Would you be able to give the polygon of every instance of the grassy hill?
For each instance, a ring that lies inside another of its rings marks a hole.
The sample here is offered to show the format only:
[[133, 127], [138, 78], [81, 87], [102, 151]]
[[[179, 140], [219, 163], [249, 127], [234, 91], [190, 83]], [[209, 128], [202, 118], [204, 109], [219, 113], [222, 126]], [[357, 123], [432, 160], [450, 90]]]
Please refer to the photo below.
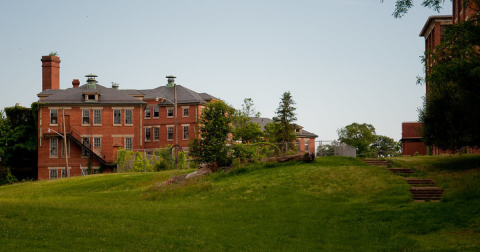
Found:
[[391, 160], [396, 166], [413, 167], [419, 175], [436, 179], [447, 191], [442, 202], [413, 203], [408, 191], [409, 187], [400, 176], [391, 174], [386, 169], [367, 165], [357, 159], [337, 157], [318, 158], [314, 163], [256, 164], [235, 169], [226, 174], [218, 173], [183, 184], [154, 189], [155, 184], [176, 175], [176, 171], [139, 174], [108, 174], [24, 183], [0, 187], [0, 242], [2, 251], [49, 251], [53, 250], [96, 251], [269, 251], [480, 251], [480, 243], [480, 156], [465, 156], [459, 157], [426, 157], [396, 158]]

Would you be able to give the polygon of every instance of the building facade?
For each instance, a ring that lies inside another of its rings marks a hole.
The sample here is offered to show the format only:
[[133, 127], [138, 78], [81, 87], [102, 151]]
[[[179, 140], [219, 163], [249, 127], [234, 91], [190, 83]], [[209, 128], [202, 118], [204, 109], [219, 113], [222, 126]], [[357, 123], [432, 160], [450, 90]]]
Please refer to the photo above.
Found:
[[[434, 52], [436, 47], [440, 44], [443, 39], [445, 28], [449, 25], [456, 24], [460, 22], [468, 20], [471, 16], [475, 14], [477, 8], [472, 8], [472, 6], [464, 6], [463, 1], [457, 0], [452, 0], [453, 8], [452, 15], [444, 15], [430, 16], [427, 20], [419, 35], [420, 37], [424, 37], [425, 41], [425, 51], [430, 51]], [[403, 156], [410, 156], [416, 153], [423, 155], [431, 154], [434, 155], [448, 154], [453, 152], [450, 150], [443, 150], [433, 146], [432, 146], [429, 152], [427, 147], [421, 140], [420, 133], [422, 125], [417, 122], [404, 122], [402, 125], [402, 152]], [[430, 69], [434, 62], [430, 58], [426, 58], [425, 65], [426, 76], [430, 73]], [[468, 148], [468, 152], [473, 153], [480, 153], [477, 148]], [[429, 88], [429, 83], [426, 81], [426, 96], [428, 96]]]
[[[42, 90], [39, 94], [38, 125], [38, 179], [50, 179], [69, 176], [77, 176], [100, 172], [112, 172], [116, 158], [117, 150], [122, 149], [132, 150], [136, 149], [159, 148], [174, 144], [175, 133], [174, 112], [174, 92], [175, 88], [163, 86], [146, 90], [120, 90], [116, 84], [111, 87], [106, 87], [99, 84], [94, 74], [88, 74], [86, 84], [80, 85], [79, 79], [74, 79], [70, 88], [60, 89], [59, 76], [60, 58], [55, 56], [42, 56]], [[178, 144], [182, 147], [187, 147], [190, 140], [196, 137], [195, 133], [198, 128], [198, 122], [201, 111], [206, 103], [217, 99], [207, 93], [197, 93], [180, 85], [176, 85], [177, 105], [177, 134]], [[168, 81], [172, 83], [175, 77], [171, 76]]]

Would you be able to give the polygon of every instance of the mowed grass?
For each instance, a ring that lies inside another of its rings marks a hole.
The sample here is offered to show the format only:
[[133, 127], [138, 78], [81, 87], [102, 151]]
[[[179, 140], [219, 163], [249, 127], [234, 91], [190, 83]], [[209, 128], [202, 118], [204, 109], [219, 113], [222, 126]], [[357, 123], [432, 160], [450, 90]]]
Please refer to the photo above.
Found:
[[[408, 191], [409, 187], [400, 176], [394, 175], [383, 168], [366, 165], [358, 159], [337, 157], [324, 157], [312, 163], [254, 164], [234, 169], [227, 174], [217, 173], [182, 184], [154, 189], [155, 183], [167, 180], [179, 172], [173, 171], [138, 174], [109, 174], [25, 183], [0, 187], [0, 251], [53, 251], [58, 250], [83, 251], [343, 251], [480, 251], [480, 194], [475, 190], [466, 189], [458, 180], [480, 187], [478, 166], [468, 160], [469, 166], [458, 171], [431, 166], [429, 162], [418, 158], [391, 160], [398, 166], [407, 165], [414, 168], [424, 175], [443, 177], [442, 184], [448, 185], [445, 199], [438, 203], [413, 203]], [[456, 174], [449, 177], [446, 173]]]

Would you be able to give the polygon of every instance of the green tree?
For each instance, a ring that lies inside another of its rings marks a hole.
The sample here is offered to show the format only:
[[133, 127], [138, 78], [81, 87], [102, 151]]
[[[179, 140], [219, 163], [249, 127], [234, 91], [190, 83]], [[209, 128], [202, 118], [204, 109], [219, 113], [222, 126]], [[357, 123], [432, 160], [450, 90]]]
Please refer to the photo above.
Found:
[[260, 141], [263, 136], [263, 132], [258, 124], [251, 121], [250, 118], [253, 117], [259, 117], [260, 113], [255, 111], [253, 100], [250, 98], [245, 98], [244, 103], [241, 110], [236, 110], [234, 114], [233, 121], [233, 130], [232, 134], [234, 140], [240, 140], [244, 143], [251, 143]]
[[379, 157], [388, 157], [397, 156], [401, 154], [401, 146], [398, 142], [391, 138], [386, 136], [380, 135], [376, 135], [376, 140], [372, 143], [371, 148], [371, 150], [377, 152]]
[[191, 156], [196, 158], [197, 162], [208, 163], [215, 163], [219, 166], [224, 166], [229, 165], [232, 161], [231, 155], [229, 154], [231, 141], [229, 140], [229, 136], [232, 131], [231, 125], [235, 111], [233, 108], [221, 101], [217, 101], [206, 104], [206, 105], [200, 120], [200, 138], [194, 139], [190, 145], [189, 151]]
[[370, 152], [370, 147], [376, 139], [376, 134], [374, 126], [365, 123], [361, 124], [355, 123], [346, 126], [342, 128], [337, 130], [338, 136], [339, 136], [338, 140], [344, 143], [352, 146], [356, 148], [357, 154], [366, 153]]
[[423, 59], [426, 66], [432, 62], [436, 63], [425, 69], [429, 72], [425, 79], [428, 86], [428, 91], [423, 106], [419, 111], [419, 121], [423, 123], [422, 132], [422, 137], [425, 144], [445, 149], [457, 150], [467, 146], [480, 146], [480, 132], [477, 127], [480, 123], [480, 111], [477, 109], [480, 105], [480, 57], [480, 37], [479, 14], [475, 14], [469, 20], [446, 27], [444, 38], [434, 51], [427, 51]]
[[[400, 18], [404, 16], [404, 15], [409, 12], [407, 11], [414, 6], [414, 1], [412, 0], [396, 0], [395, 10], [394, 11], [392, 15], [396, 18]], [[422, 0], [421, 6], [427, 7], [434, 10], [435, 11], [439, 12], [442, 8], [442, 7], [445, 2], [445, 0]], [[463, 3], [464, 6], [480, 6], [480, 0], [464, 0]], [[384, 0], [379, 1], [383, 3]], [[453, 1], [448, 1], [451, 2]]]
[[279, 106], [276, 111], [277, 117], [273, 118], [274, 122], [279, 126], [274, 128], [277, 130], [277, 141], [282, 142], [291, 142], [295, 141], [296, 137], [295, 131], [296, 125], [292, 123], [297, 120], [295, 110], [297, 109], [293, 106], [296, 104], [293, 99], [290, 92], [285, 92], [282, 96], [280, 101]]

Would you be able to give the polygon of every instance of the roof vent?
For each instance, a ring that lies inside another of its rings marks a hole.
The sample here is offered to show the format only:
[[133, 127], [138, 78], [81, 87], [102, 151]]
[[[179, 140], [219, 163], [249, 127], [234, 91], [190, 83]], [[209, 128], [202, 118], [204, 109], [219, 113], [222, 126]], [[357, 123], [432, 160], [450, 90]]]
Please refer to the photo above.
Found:
[[84, 76], [88, 78], [87, 81], [87, 89], [96, 89], [96, 85], [97, 81], [94, 79], [99, 76], [96, 75], [91, 73], [91, 74], [86, 75]]
[[117, 91], [119, 87], [119, 84], [114, 82], [110, 82], [112, 83], [112, 88], [116, 89]]
[[168, 82], [166, 86], [167, 87], [174, 87], [175, 83], [174, 82], [176, 77], [172, 75], [166, 76], [167, 80], [168, 78]]

